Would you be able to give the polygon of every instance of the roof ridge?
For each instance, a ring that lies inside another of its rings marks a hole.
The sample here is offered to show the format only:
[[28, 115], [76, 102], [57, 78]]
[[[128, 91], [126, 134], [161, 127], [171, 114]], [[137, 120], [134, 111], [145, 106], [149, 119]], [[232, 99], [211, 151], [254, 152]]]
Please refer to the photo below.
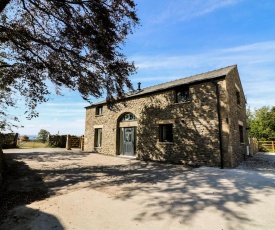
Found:
[[[143, 88], [142, 89], [142, 90], [147, 89], [158, 86], [173, 82], [183, 79], [185, 79], [201, 75], [205, 75], [204, 74], [217, 71], [231, 67], [233, 67], [237, 66], [235, 63], [234, 65], [226, 66], [228, 67], [223, 67], [218, 69], [210, 70], [211, 71], [204, 72], [197, 74], [189, 76], [176, 79], [171, 81], [165, 82], [158, 84]], [[134, 91], [136, 91], [135, 89]]]

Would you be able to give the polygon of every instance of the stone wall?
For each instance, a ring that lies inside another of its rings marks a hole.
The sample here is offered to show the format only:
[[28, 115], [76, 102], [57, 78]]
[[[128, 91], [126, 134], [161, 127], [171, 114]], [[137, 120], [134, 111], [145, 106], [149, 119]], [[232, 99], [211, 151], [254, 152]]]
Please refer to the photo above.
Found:
[[0, 138], [1, 144], [3, 149], [14, 148], [16, 148], [17, 147], [18, 133], [4, 133], [6, 134], [0, 133]]
[[67, 135], [49, 135], [48, 138], [48, 142], [49, 146], [54, 147], [64, 148], [66, 147]]
[[[190, 102], [175, 103], [175, 91], [171, 90], [139, 98], [128, 99], [126, 108], [122, 103], [118, 103], [119, 111], [115, 112], [108, 110], [106, 106], [103, 107], [103, 115], [99, 116], [95, 115], [95, 108], [90, 108], [86, 110], [85, 150], [89, 151], [94, 150], [101, 153], [113, 155], [118, 155], [118, 120], [124, 113], [129, 112], [133, 113], [137, 118], [138, 121], [136, 147], [136, 155], [140, 158], [176, 162], [181, 162], [190, 164], [216, 166], [220, 164], [219, 138], [218, 133], [217, 102], [216, 99], [215, 86], [211, 82], [194, 85], [190, 86]], [[167, 123], [173, 124], [173, 142], [159, 142], [159, 125]], [[94, 129], [98, 127], [102, 127], [102, 148], [94, 148]]]
[[[233, 69], [228, 75], [226, 79], [226, 88], [228, 96], [228, 118], [229, 128], [228, 149], [228, 153], [231, 159], [231, 162], [227, 161], [228, 164], [227, 167], [233, 167], [237, 166], [241, 162], [242, 162], [247, 152], [248, 140], [247, 129], [246, 131], [247, 126], [246, 105], [246, 101], [245, 97], [239, 76], [237, 69]], [[243, 125], [244, 142], [242, 143], [240, 142], [239, 125]], [[237, 104], [237, 100], [236, 91], [240, 91], [240, 105]]]

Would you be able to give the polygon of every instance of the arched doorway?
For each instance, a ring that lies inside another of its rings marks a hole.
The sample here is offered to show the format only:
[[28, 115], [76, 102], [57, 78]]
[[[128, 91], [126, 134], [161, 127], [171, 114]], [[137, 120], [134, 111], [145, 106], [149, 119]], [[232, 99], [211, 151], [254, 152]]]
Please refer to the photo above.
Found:
[[119, 118], [118, 122], [119, 132], [119, 154], [122, 155], [129, 156], [133, 156], [135, 155], [136, 143], [136, 135], [137, 119], [135, 115], [131, 113], [125, 113]]

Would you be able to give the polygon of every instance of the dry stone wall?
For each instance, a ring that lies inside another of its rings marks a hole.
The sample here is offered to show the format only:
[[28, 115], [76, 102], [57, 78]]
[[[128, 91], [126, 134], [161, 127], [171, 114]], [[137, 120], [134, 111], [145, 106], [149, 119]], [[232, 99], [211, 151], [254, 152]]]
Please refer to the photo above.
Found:
[[0, 133], [0, 137], [1, 145], [3, 149], [14, 148], [16, 148], [17, 147], [18, 133], [4, 133], [6, 134]]

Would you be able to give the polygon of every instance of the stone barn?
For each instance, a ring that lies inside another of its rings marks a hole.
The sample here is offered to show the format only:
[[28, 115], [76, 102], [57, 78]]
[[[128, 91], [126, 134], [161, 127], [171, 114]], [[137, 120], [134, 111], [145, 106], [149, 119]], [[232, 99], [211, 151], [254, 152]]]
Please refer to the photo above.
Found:
[[238, 71], [237, 65], [227, 67], [146, 88], [139, 87], [134, 91], [127, 94], [123, 101], [116, 102], [116, 110], [109, 110], [105, 100], [86, 107], [85, 142], [84, 151], [94, 151], [99, 153], [111, 155], [132, 156], [139, 159], [163, 161], [196, 165], [224, 167], [235, 167], [242, 161], [247, 153], [247, 144], [246, 101]]

